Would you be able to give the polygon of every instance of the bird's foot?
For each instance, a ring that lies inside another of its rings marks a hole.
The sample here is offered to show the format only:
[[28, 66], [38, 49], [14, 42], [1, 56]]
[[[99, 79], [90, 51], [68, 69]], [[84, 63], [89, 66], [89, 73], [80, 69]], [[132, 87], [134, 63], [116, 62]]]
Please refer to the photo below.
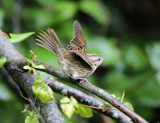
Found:
[[88, 80], [84, 78], [79, 78], [81, 79], [77, 79], [80, 83], [87, 82], [88, 82]]

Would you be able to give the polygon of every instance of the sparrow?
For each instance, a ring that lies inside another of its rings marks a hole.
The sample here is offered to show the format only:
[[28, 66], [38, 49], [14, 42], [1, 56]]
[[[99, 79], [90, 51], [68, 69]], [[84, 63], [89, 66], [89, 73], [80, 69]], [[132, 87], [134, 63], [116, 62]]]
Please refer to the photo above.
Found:
[[39, 33], [37, 41], [38, 42], [37, 45], [38, 45], [49, 50], [54, 53], [57, 57], [59, 64], [61, 67], [62, 71], [63, 71], [69, 76], [73, 79], [84, 79], [89, 76], [92, 75], [99, 65], [103, 62], [104, 58], [99, 55], [95, 54], [88, 54], [87, 52], [87, 48], [85, 39], [83, 34], [82, 29], [78, 21], [75, 21], [73, 25], [74, 31], [74, 38], [70, 41], [70, 45], [68, 45], [68, 50], [63, 47], [57, 36], [55, 32], [52, 28], [48, 28], [46, 31], [42, 31], [42, 33]]

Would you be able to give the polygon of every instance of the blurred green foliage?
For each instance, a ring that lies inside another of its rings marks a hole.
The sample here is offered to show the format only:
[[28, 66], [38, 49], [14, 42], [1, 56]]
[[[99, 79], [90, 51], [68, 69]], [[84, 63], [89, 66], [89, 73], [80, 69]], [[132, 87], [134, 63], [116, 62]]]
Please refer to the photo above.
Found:
[[[129, 102], [133, 105], [135, 112], [151, 122], [155, 122], [159, 121], [160, 103], [160, 25], [160, 3], [158, 0], [152, 1], [153, 0], [140, 1], [136, 0], [132, 1], [124, 0], [123, 1], [117, 0], [116, 2], [111, 0], [107, 1], [103, 0], [99, 1], [95, 0], [68, 1], [48, 0], [29, 0], [25, 1], [19, 0], [0, 0], [0, 28], [7, 33], [14, 33], [39, 32], [50, 27], [54, 28], [60, 40], [65, 47], [73, 37], [73, 23], [76, 19], [80, 22], [85, 36], [89, 53], [96, 53], [101, 55], [106, 59], [103, 63], [89, 79], [94, 85], [101, 87], [111, 94], [116, 94], [117, 96], [121, 96], [123, 91], [127, 91], [124, 100]], [[3, 117], [2, 123], [18, 122], [13, 118], [18, 117], [20, 122], [24, 122], [24, 115], [21, 114], [22, 106], [17, 98], [8, 98], [6, 93], [12, 93], [7, 89], [7, 84], [2, 90], [0, 98], [0, 119]], [[24, 41], [15, 45], [24, 56], [29, 58], [30, 56], [29, 49], [33, 50], [36, 54], [39, 60], [52, 65], [60, 69], [55, 55], [48, 51], [37, 46], [35, 40], [36, 36], [34, 35]], [[65, 120], [68, 122], [85, 122], [83, 123], [92, 122], [102, 122], [102, 119], [100, 115], [94, 114], [94, 117], [87, 119], [81, 118], [75, 115], [71, 120]], [[0, 83], [0, 88], [4, 87]], [[11, 104], [13, 108], [9, 108]], [[3, 82], [0, 78], [1, 83]], [[4, 96], [5, 98], [5, 104], [4, 101]]]

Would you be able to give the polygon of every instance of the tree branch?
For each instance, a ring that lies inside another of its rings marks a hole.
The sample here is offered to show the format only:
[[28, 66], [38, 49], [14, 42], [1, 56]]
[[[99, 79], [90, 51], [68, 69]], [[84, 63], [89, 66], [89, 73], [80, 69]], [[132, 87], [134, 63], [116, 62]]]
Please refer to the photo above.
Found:
[[[38, 109], [34, 107], [36, 106], [34, 104], [31, 99], [28, 103], [28, 100], [26, 100], [22, 97], [20, 93], [22, 93], [22, 91], [19, 87], [13, 80], [4, 68], [2, 68], [4, 67], [0, 68], [0, 72], [1, 74], [0, 75], [5, 82], [5, 84], [7, 84], [16, 96], [20, 101], [25, 103], [26, 105], [29, 104], [29, 109], [34, 110], [38, 113], [39, 113]], [[39, 123], [45, 123], [43, 117], [42, 119], [42, 115], [39, 119]], [[26, 95], [26, 94], [23, 93], [23, 95], [27, 96]]]
[[[49, 65], [44, 64], [40, 62], [35, 62], [38, 64], [42, 64], [44, 65], [46, 69], [40, 71], [43, 71], [50, 74], [60, 78], [64, 80], [68, 81], [73, 84], [77, 85], [82, 88], [94, 94], [108, 102], [121, 111], [131, 118], [133, 122], [138, 122], [147, 123], [147, 121], [146, 121], [134, 112], [132, 111], [114, 98], [108, 93], [102, 89], [97, 87], [93, 85], [89, 82], [77, 80], [75, 80], [71, 78], [62, 72], [62, 71], [55, 68]], [[34, 95], [33, 95], [31, 87], [32, 87], [33, 81], [30, 76], [26, 73], [24, 73], [22, 69], [19, 69], [26, 64], [26, 60], [18, 59], [14, 59], [10, 61], [5, 65], [6, 70], [10, 73], [10, 74], [15, 81], [22, 87], [32, 100], [34, 99]], [[0, 46], [0, 56], [5, 56], [9, 59], [17, 57], [22, 57], [22, 55], [18, 53], [18, 52], [10, 43], [7, 38], [0, 34], [0, 44], [3, 44], [1, 45]], [[53, 109], [51, 112], [54, 110], [55, 107], [50, 106], [52, 105], [49, 106], [49, 103], [45, 104], [41, 104], [43, 103], [39, 100], [37, 100], [37, 103], [41, 109], [40, 111], [43, 110], [42, 108], [48, 105], [48, 107], [52, 107]], [[47, 120], [48, 116], [46, 117], [45, 113], [41, 112], [41, 113], [45, 120]], [[50, 115], [46, 110], [43, 111]], [[52, 102], [51, 102], [52, 104], [54, 103]], [[50, 110], [51, 108], [49, 108]], [[28, 88], [25, 88], [26, 87]]]
[[[0, 34], [0, 57], [7, 57], [7, 59], [12, 59], [6, 63], [4, 67], [8, 72], [12, 78], [19, 86], [23, 88], [25, 92], [31, 99], [34, 103], [35, 97], [35, 96], [32, 91], [32, 86], [34, 82], [33, 80], [28, 73], [24, 72], [20, 69], [17, 66], [17, 64], [23, 61], [24, 62], [25, 62], [24, 59], [14, 59], [14, 58], [18, 57], [22, 57], [22, 56], [10, 42], [1, 32]], [[48, 123], [64, 123], [64, 120], [60, 113], [59, 109], [58, 109], [56, 104], [52, 101], [48, 103], [44, 103], [39, 99], [37, 97], [36, 104], [37, 104], [36, 106], [44, 120]]]
[[131, 110], [120, 102], [114, 98], [108, 93], [104, 90], [91, 84], [90, 82], [81, 80], [75, 80], [71, 78], [66, 74], [63, 71], [59, 70], [56, 68], [50, 65], [48, 65], [38, 61], [34, 62], [37, 64], [41, 64], [45, 66], [45, 69], [41, 70], [43, 69], [39, 70], [42, 71], [57, 77], [69, 82], [78, 86], [90, 92], [103, 99], [109, 103], [113, 106], [118, 109], [132, 119], [133, 122], [144, 123], [148, 123], [147, 121]]
[[[61, 94], [65, 96], [72, 96], [81, 103], [84, 104], [91, 106], [98, 107], [105, 107], [105, 106], [102, 102], [98, 100], [93, 97], [83, 93], [83, 92], [77, 90], [60, 82], [54, 80], [49, 78], [45, 78], [46, 83], [50, 83], [48, 84], [52, 89], [53, 91]], [[116, 109], [93, 109], [96, 111], [110, 117], [115, 120], [121, 123], [130, 123], [132, 122], [131, 119], [118, 110]]]

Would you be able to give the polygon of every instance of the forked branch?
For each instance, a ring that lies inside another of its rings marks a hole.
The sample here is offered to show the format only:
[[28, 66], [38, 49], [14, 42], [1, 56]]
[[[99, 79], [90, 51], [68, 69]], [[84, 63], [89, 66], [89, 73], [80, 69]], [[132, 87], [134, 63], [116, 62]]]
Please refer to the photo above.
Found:
[[52, 75], [69, 82], [82, 88], [92, 93], [93, 94], [94, 94], [102, 99], [103, 99], [119, 110], [125, 114], [132, 119], [133, 122], [144, 123], [148, 123], [147, 121], [131, 110], [123, 104], [110, 95], [109, 93], [104, 90], [100, 88], [95, 86], [88, 81], [79, 80], [75, 80], [71, 78], [66, 74], [63, 71], [59, 70], [56, 68], [50, 65], [48, 65], [38, 61], [34, 62], [37, 64], [41, 64], [45, 66], [46, 69], [40, 70], [42, 71]]
[[[4, 67], [5, 69], [16, 83], [19, 86], [23, 89], [30, 99], [34, 102], [35, 98], [35, 94], [34, 96], [32, 89], [32, 86], [34, 82], [30, 75], [26, 72], [23, 71], [17, 67], [17, 64], [23, 62], [27, 62], [23, 59], [14, 59], [12, 58], [18, 57], [22, 57], [22, 56], [10, 42], [7, 37], [5, 37], [1, 32], [0, 34], [0, 57], [5, 57], [8, 59], [13, 59], [6, 63]], [[44, 103], [39, 99], [37, 99], [36, 102], [36, 106], [39, 111], [45, 122], [50, 123], [64, 123], [64, 120], [57, 106], [54, 101], [52, 101], [48, 103]], [[56, 111], [56, 115], [55, 113]]]
[[[51, 66], [40, 62], [36, 62], [36, 64], [42, 64], [44, 65], [46, 69], [42, 70], [41, 68], [41, 71], [43, 71], [59, 78], [69, 82], [73, 84], [77, 85], [82, 88], [96, 95], [102, 99], [103, 99], [121, 111], [123, 115], [125, 114], [132, 119], [133, 122], [146, 123], [148, 122], [142, 118], [134, 112], [132, 111], [124, 105], [114, 98], [108, 93], [102, 89], [95, 86], [90, 83], [91, 82], [80, 80], [75, 80], [71, 78], [60, 70], [57, 69]], [[12, 60], [8, 62], [5, 66], [5, 69], [9, 72], [11, 76], [17, 84], [23, 88], [27, 94], [31, 99], [34, 99], [34, 97], [31, 87], [32, 89], [33, 82], [34, 82], [31, 76], [27, 73], [23, 71], [22, 66], [23, 66], [28, 62], [24, 59], [19, 59], [15, 60]], [[5, 57], [9, 58], [7, 59], [11, 59], [15, 57], [22, 57], [22, 56], [10, 42], [4, 35], [0, 33], [0, 57], [6, 56]], [[46, 121], [49, 115], [50, 116], [54, 118], [58, 118], [53, 115], [51, 116], [50, 112], [54, 112], [50, 109], [57, 110], [56, 112], [59, 112], [55, 106], [53, 106], [54, 104], [53, 102], [45, 104], [43, 104], [39, 99], [37, 103], [41, 109], [41, 114]], [[58, 115], [60, 119], [61, 122], [64, 122], [60, 115]], [[50, 83], [51, 88], [54, 84]], [[111, 113], [110, 112], [111, 110], [108, 109], [108, 113]], [[71, 92], [69, 92], [73, 94], [75, 91]], [[47, 113], [48, 115], [44, 114]], [[110, 115], [108, 114], [108, 115], [109, 117]], [[115, 111], [117, 110], [112, 110]]]

